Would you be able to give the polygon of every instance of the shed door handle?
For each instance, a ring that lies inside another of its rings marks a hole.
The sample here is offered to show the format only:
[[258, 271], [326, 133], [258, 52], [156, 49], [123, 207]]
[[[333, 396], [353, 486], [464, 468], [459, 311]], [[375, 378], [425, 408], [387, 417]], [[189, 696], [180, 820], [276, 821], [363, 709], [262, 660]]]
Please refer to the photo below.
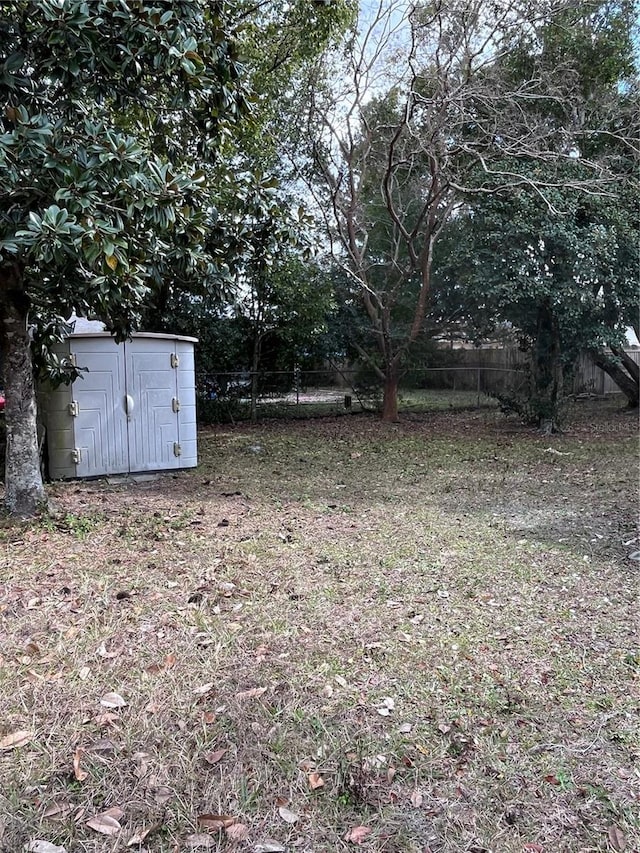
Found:
[[126, 414], [130, 417], [133, 411], [134, 407], [134, 402], [133, 398], [129, 395], [125, 395], [125, 408]]

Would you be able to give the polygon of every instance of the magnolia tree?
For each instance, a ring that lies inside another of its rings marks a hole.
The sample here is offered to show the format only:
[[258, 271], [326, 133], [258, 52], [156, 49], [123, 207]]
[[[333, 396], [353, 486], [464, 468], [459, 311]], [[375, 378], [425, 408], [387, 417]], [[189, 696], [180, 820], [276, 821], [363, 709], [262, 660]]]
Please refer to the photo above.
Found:
[[[605, 158], [590, 155], [586, 142], [612, 129], [590, 123], [590, 103], [603, 94], [597, 88], [585, 93], [576, 57], [570, 50], [549, 54], [547, 34], [557, 28], [565, 31], [579, 21], [587, 27], [596, 25], [588, 16], [603, 4], [517, 0], [495, 3], [473, 0], [408, 4], [383, 0], [364, 5], [356, 28], [341, 54], [328, 55], [309, 84], [309, 107], [306, 124], [308, 148], [312, 164], [310, 184], [324, 217], [335, 255], [359, 287], [370, 324], [372, 345], [362, 350], [383, 383], [383, 419], [394, 420], [398, 417], [398, 384], [408, 351], [422, 331], [429, 303], [435, 247], [447, 223], [475, 196], [529, 190], [542, 210], [553, 211], [554, 190], [561, 186], [592, 193], [611, 191], [611, 178]], [[615, 133], [625, 137], [628, 130], [619, 123]]]
[[31, 514], [47, 503], [40, 472], [29, 326], [37, 317], [68, 316], [73, 311], [98, 315], [119, 338], [128, 335], [150, 290], [170, 271], [184, 280], [210, 274], [213, 262], [204, 240], [216, 216], [205, 180], [232, 121], [243, 107], [235, 49], [226, 27], [228, 11], [225, 1], [181, 0], [162, 9], [156, 2], [112, 0], [6, 0], [0, 10], [0, 90], [4, 109], [0, 118], [0, 163], [3, 179], [0, 191], [0, 327], [5, 379], [7, 445], [6, 456], [6, 506], [12, 513]]

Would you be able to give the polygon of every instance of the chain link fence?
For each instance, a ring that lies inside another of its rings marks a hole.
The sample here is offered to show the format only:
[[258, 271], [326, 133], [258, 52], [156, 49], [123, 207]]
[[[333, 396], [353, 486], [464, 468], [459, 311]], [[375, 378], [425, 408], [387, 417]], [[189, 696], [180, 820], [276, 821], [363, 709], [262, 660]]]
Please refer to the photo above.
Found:
[[[254, 419], [310, 417], [377, 410], [381, 405], [382, 392], [380, 382], [375, 376], [360, 371], [335, 369], [308, 371], [294, 369], [289, 371], [223, 372], [198, 376], [199, 420], [204, 423], [227, 422]], [[408, 370], [402, 377], [399, 386], [399, 411], [420, 411], [496, 407], [495, 394], [517, 393], [523, 389], [526, 382], [526, 371], [522, 369], [480, 366], [457, 366]]]

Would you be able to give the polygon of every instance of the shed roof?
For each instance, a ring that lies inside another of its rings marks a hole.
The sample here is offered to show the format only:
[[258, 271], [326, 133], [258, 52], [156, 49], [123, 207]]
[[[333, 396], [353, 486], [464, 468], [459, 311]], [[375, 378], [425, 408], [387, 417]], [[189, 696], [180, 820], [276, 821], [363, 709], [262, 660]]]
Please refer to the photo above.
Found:
[[[129, 336], [134, 339], [145, 338], [160, 339], [191, 342], [198, 343], [198, 338], [194, 337], [178, 335], [166, 333], [137, 332]], [[73, 339], [86, 338], [112, 338], [111, 333], [99, 331], [80, 331], [71, 333], [68, 337]]]

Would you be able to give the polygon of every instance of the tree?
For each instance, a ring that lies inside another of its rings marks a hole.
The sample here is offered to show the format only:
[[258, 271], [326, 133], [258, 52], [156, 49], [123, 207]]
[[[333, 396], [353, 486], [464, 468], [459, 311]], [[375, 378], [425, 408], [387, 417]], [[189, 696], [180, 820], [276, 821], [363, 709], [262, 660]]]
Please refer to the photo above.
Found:
[[[638, 405], [638, 368], [623, 350], [626, 328], [637, 319], [637, 282], [639, 225], [636, 195], [635, 159], [638, 153], [628, 129], [637, 106], [631, 4], [623, 3], [613, 6], [603, 3], [564, 12], [542, 29], [543, 53], [551, 63], [568, 54], [574, 57], [574, 81], [581, 94], [583, 108], [576, 115], [573, 131], [582, 151], [593, 160], [606, 163], [609, 181], [596, 193], [571, 190], [577, 176], [589, 179], [578, 156], [569, 159], [558, 174], [567, 178], [546, 192], [546, 208], [533, 189], [469, 199], [448, 230], [449, 255], [443, 259], [441, 272], [450, 298], [463, 316], [471, 313], [477, 329], [500, 319], [509, 321], [529, 343], [532, 356], [531, 385], [525, 411], [548, 429], [554, 429], [562, 387], [563, 368], [570, 368], [579, 352], [586, 351], [619, 382], [631, 405]], [[506, 59], [515, 77], [526, 75], [533, 61], [527, 45]], [[555, 105], [550, 103], [549, 121], [556, 123]], [[586, 131], [590, 124], [599, 128], [597, 135]], [[545, 171], [545, 162], [536, 167]]]
[[[261, 342], [266, 332], [272, 339], [276, 333], [284, 341], [282, 326], [273, 320], [272, 311], [281, 314], [284, 279], [294, 282], [289, 273], [296, 258], [290, 247], [302, 242], [308, 223], [299, 187], [292, 180], [290, 168], [282, 156], [282, 140], [289, 136], [297, 115], [293, 105], [300, 94], [299, 80], [327, 46], [338, 41], [354, 14], [354, 0], [333, 0], [329, 3], [300, 0], [237, 0], [230, 9], [251, 101], [250, 114], [225, 138], [222, 162], [207, 172], [207, 183], [215, 187], [216, 221], [209, 229], [205, 245], [217, 260], [214, 277], [190, 284], [190, 296], [184, 297], [185, 283], [178, 277], [164, 276], [146, 302], [143, 321], [149, 328], [174, 331], [198, 328], [201, 339], [217, 339], [217, 332], [206, 325], [233, 331], [235, 360], [218, 349], [217, 366], [211, 358], [211, 347], [199, 346], [198, 361], [211, 373], [231, 364], [236, 370], [242, 363], [245, 343], [253, 353], [243, 366], [249, 367], [253, 359], [260, 360]], [[298, 316], [304, 315], [314, 304], [318, 310], [327, 293], [321, 288], [318, 302], [309, 291], [307, 274], [298, 277]], [[291, 306], [295, 295], [287, 284], [286, 302]]]
[[[476, 0], [456, 0], [450, 3], [379, 2], [368, 18], [364, 11], [346, 49], [346, 58], [325, 59], [325, 86], [310, 85], [311, 106], [308, 124], [313, 161], [321, 181], [316, 192], [337, 256], [359, 285], [380, 360], [370, 359], [384, 386], [383, 419], [396, 420], [398, 382], [407, 354], [423, 329], [431, 288], [435, 247], [449, 221], [458, 215], [468, 198], [529, 188], [537, 197], [543, 209], [553, 210], [549, 192], [562, 185], [594, 192], [607, 181], [606, 164], [588, 157], [586, 141], [612, 132], [589, 123], [590, 104], [580, 84], [578, 60], [572, 53], [551, 56], [544, 48], [546, 30], [559, 18], [558, 27], [570, 27], [572, 19], [584, 18], [584, 6], [601, 9], [601, 3], [575, 5], [568, 2], [531, 3], [518, 0], [490, 5]], [[405, 324], [396, 323], [398, 311], [405, 314], [411, 308]], [[618, 128], [617, 135], [624, 138], [627, 128]]]
[[226, 1], [180, 0], [164, 11], [150, 0], [92, 0], [91, 4], [78, 0], [7, 0], [0, 9], [0, 88], [4, 110], [1, 117], [0, 159], [3, 175], [0, 203], [0, 335], [4, 357], [7, 431], [6, 504], [10, 512], [30, 515], [47, 502], [40, 474], [36, 429], [36, 408], [28, 330], [30, 313], [45, 316], [96, 313], [118, 337], [125, 337], [134, 325], [143, 302], [168, 269], [184, 281], [211, 273], [212, 260], [205, 244], [208, 231], [215, 225], [215, 209], [204, 179], [233, 120], [244, 110], [244, 95], [239, 84], [240, 66], [227, 24], [229, 11]]
[[318, 340], [325, 330], [327, 315], [332, 308], [333, 294], [328, 287], [329, 281], [318, 266], [310, 260], [289, 251], [288, 255], [282, 254], [274, 264], [268, 267], [259, 266], [248, 276], [246, 292], [236, 305], [236, 310], [248, 323], [251, 348], [251, 421], [257, 421], [257, 402], [259, 391], [259, 374], [264, 365], [265, 351], [268, 345], [273, 369], [298, 368], [301, 361], [310, 357]]

